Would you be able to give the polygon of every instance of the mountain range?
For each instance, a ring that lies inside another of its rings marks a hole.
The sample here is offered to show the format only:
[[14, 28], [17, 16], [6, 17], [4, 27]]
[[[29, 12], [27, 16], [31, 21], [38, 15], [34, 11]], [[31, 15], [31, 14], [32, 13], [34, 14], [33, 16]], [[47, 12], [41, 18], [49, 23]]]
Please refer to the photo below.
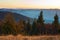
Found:
[[[60, 20], [60, 10], [58, 9], [0, 9], [0, 19], [4, 17], [3, 16], [7, 13], [6, 12], [10, 11], [8, 12], [13, 12], [13, 15], [16, 15], [14, 16], [16, 19], [17, 21], [19, 18], [23, 18], [24, 20], [29, 18], [32, 19], [36, 18], [37, 19], [39, 15], [41, 10], [43, 11], [43, 17], [45, 21], [45, 23], [52, 23], [54, 19], [54, 15], [57, 14], [59, 16], [59, 20]], [[60, 21], [59, 21], [59, 22], [60, 22]]]

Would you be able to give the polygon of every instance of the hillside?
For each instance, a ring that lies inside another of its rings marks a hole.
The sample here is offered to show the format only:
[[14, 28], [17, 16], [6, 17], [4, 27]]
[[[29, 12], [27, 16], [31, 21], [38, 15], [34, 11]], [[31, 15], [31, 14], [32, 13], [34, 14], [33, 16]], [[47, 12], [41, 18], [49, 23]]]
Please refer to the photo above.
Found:
[[[10, 14], [12, 14], [14, 19], [17, 21], [19, 21], [21, 19], [25, 20], [26, 22], [28, 19], [32, 20], [32, 19], [23, 15], [11, 12], [13, 13]], [[4, 19], [4, 18], [9, 11], [0, 11], [0, 20]]]

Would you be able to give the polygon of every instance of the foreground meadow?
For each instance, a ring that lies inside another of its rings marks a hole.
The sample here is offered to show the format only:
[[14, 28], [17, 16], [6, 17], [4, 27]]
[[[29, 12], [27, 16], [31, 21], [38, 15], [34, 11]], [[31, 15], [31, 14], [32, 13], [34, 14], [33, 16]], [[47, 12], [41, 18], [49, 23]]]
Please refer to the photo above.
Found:
[[10, 35], [8, 36], [0, 36], [0, 40], [60, 40], [60, 36], [58, 35], [51, 36], [49, 35], [50, 36], [47, 35], [42, 36], [44, 35], [41, 36], [24, 36], [20, 35], [14, 36]]

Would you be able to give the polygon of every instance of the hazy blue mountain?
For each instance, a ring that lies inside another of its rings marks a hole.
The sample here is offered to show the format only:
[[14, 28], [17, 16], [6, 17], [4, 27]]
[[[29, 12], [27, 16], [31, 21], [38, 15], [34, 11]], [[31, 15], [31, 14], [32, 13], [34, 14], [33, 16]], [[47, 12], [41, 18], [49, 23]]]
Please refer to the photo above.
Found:
[[57, 13], [59, 17], [59, 21], [60, 19], [60, 10], [58, 9], [0, 9], [1, 12], [2, 10], [5, 11], [9, 11], [19, 14], [21, 14], [28, 17], [33, 18], [38, 18], [39, 15], [41, 10], [43, 11], [43, 15], [44, 17], [45, 23], [51, 23], [54, 19], [54, 15]]
[[[26, 21], [29, 19], [32, 20], [32, 18], [30, 18], [21, 14], [14, 13], [10, 13], [12, 14], [14, 19], [16, 20], [14, 21], [20, 21], [18, 20], [22, 19]], [[0, 11], [0, 20], [3, 20], [5, 16], [6, 16], [9, 11]]]

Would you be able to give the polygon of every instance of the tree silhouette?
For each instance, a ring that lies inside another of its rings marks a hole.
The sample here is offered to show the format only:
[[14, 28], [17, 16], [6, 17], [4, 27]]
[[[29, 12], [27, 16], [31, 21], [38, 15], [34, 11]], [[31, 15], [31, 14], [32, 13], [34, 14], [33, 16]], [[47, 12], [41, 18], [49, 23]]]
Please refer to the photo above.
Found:
[[56, 34], [59, 26], [58, 16], [57, 13], [54, 17], [54, 23], [53, 21], [54, 30], [54, 34]]
[[44, 24], [43, 15], [43, 11], [41, 11], [37, 21], [39, 23], [43, 26]]
[[45, 34], [45, 29], [44, 24], [43, 15], [43, 11], [41, 11], [37, 21], [38, 23], [41, 27], [40, 28], [40, 32], [41, 34]]
[[38, 28], [36, 19], [34, 19], [32, 26], [32, 33], [31, 31], [32, 35], [38, 35], [39, 33], [39, 29]]
[[26, 35], [30, 35], [31, 33], [31, 28], [32, 30], [29, 18], [27, 24], [25, 28], [25, 33]]

